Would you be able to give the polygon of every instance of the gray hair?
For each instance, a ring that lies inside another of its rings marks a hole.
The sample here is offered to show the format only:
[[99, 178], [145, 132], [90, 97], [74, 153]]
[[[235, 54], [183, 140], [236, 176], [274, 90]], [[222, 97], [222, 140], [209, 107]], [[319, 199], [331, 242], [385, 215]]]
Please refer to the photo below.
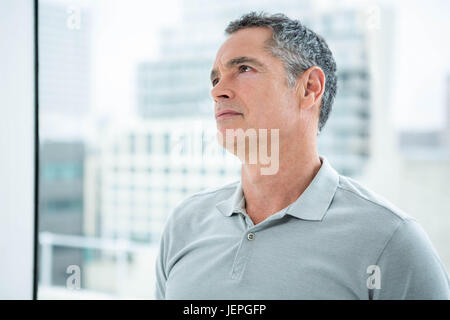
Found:
[[331, 51], [323, 38], [305, 26], [298, 20], [289, 19], [286, 15], [280, 13], [269, 15], [263, 12], [259, 13], [251, 12], [244, 15], [240, 18], [229, 23], [225, 30], [225, 34], [229, 35], [241, 29], [256, 27], [267, 27], [273, 30], [272, 38], [268, 40], [267, 47], [272, 55], [280, 59], [284, 64], [287, 75], [287, 82], [289, 87], [293, 88], [296, 83], [296, 79], [305, 71], [313, 66], [317, 66], [321, 68], [325, 75], [326, 84], [322, 98], [318, 127], [318, 134], [320, 133], [329, 116], [336, 93], [337, 87], [336, 64]]

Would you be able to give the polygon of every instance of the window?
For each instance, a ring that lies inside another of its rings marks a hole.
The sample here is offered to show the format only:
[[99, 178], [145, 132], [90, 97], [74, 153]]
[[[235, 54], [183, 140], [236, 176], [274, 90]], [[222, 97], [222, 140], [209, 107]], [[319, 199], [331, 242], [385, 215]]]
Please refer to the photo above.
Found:
[[136, 139], [136, 138], [134, 134], [131, 134], [129, 137], [129, 142], [130, 154], [131, 154], [135, 153], [136, 145], [135, 147]]
[[171, 150], [171, 143], [170, 134], [166, 133], [164, 135], [164, 154], [168, 156]]
[[146, 138], [147, 138], [147, 152], [148, 154], [152, 154], [152, 135], [150, 134], [148, 134]]
[[[38, 299], [82, 297], [153, 299], [154, 279], [153, 268], [164, 223], [173, 208], [187, 196], [203, 189], [227, 184], [240, 178], [240, 162], [219, 146], [215, 151], [203, 141], [216, 145], [213, 103], [209, 95], [210, 87], [209, 74], [217, 49], [225, 38], [223, 30], [228, 22], [249, 11], [285, 12], [293, 18], [307, 17], [308, 25], [315, 30], [321, 30], [336, 58], [340, 83], [335, 105], [330, 119], [319, 139], [327, 143], [319, 147], [342, 174], [356, 177], [372, 155], [370, 147], [371, 131], [373, 92], [366, 33], [357, 23], [358, 7], [334, 10], [332, 15], [301, 1], [225, 1], [219, 0], [201, 1], [179, 0], [154, 1], [38, 0], [39, 24], [39, 167], [39, 276]], [[74, 265], [80, 268], [80, 290], [66, 290], [67, 268]], [[399, 206], [408, 201], [419, 197], [400, 195]], [[448, 190], [448, 182], [441, 181], [436, 190]], [[176, 142], [182, 142], [182, 149]]]
[[[181, 4], [176, 0], [170, 0], [163, 3], [144, 1], [132, 3], [122, 0], [107, 4], [103, 1], [63, 1], [39, 0], [39, 80], [40, 112], [41, 204], [39, 214], [41, 225], [39, 268], [42, 274], [37, 297], [44, 299], [67, 295], [96, 295], [100, 297], [153, 298], [153, 269], [162, 228], [171, 208], [186, 196], [208, 186], [200, 183], [198, 168], [206, 168], [208, 158], [203, 149], [187, 148], [204, 138], [205, 132], [216, 126], [210, 108], [212, 101], [208, 100], [210, 86], [208, 77], [213, 57], [213, 53], [199, 54], [197, 41], [188, 42], [183, 20], [193, 18], [188, 2]], [[80, 292], [65, 290], [66, 269], [69, 265], [79, 266], [81, 274]], [[202, 35], [211, 51], [221, 40], [217, 32], [204, 34], [204, 29], [195, 26], [192, 39]], [[215, 185], [225, 184], [238, 176], [224, 177], [210, 170]], [[176, 142], [181, 142], [182, 148], [177, 148]], [[216, 18], [207, 18], [216, 23]], [[183, 184], [189, 178], [190, 184]]]

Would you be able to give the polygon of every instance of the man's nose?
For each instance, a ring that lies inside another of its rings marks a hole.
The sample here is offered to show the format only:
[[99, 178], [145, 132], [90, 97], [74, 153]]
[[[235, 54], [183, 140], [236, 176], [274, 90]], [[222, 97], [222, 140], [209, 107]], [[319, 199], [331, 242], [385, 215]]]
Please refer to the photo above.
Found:
[[219, 100], [226, 99], [233, 99], [234, 97], [234, 92], [228, 87], [227, 87], [223, 84], [220, 83], [211, 89], [211, 95], [215, 102], [218, 102]]

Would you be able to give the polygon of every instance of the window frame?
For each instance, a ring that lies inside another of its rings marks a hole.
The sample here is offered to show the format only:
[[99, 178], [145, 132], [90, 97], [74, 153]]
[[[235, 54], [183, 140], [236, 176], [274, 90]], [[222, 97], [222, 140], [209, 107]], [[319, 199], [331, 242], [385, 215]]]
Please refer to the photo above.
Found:
[[38, 72], [37, 57], [37, 0], [31, 1], [25, 1], [5, 0], [0, 3], [0, 35], [6, 45], [0, 51], [0, 70], [2, 70], [2, 79], [0, 79], [0, 105], [4, 106], [0, 120], [0, 143], [3, 155], [0, 159], [0, 192], [1, 196], [0, 207], [0, 275], [0, 299], [14, 299], [29, 300], [37, 298], [37, 239], [38, 159], [38, 117], [37, 76]]

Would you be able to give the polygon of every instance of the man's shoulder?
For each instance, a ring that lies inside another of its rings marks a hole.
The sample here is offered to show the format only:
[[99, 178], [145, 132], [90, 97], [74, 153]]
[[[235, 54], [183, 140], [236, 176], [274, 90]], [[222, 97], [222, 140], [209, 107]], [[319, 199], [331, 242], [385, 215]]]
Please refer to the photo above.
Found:
[[343, 202], [348, 204], [360, 215], [364, 215], [369, 218], [373, 218], [382, 222], [386, 223], [390, 222], [396, 225], [400, 224], [406, 220], [415, 219], [408, 214], [396, 205], [379, 193], [372, 190], [362, 183], [350, 177], [339, 175], [339, 182], [336, 193], [339, 195]]
[[418, 220], [407, 213], [378, 193], [372, 190], [360, 182], [352, 178], [340, 175], [338, 187], [335, 195], [333, 212], [327, 215], [330, 221], [342, 223], [346, 225], [345, 230], [357, 237], [362, 249], [368, 252], [366, 248], [373, 248], [373, 257], [377, 260], [383, 252], [387, 253], [391, 250], [386, 251], [388, 244], [398, 246], [409, 243], [415, 247], [415, 250], [423, 249], [422, 251], [430, 250], [431, 246]]

